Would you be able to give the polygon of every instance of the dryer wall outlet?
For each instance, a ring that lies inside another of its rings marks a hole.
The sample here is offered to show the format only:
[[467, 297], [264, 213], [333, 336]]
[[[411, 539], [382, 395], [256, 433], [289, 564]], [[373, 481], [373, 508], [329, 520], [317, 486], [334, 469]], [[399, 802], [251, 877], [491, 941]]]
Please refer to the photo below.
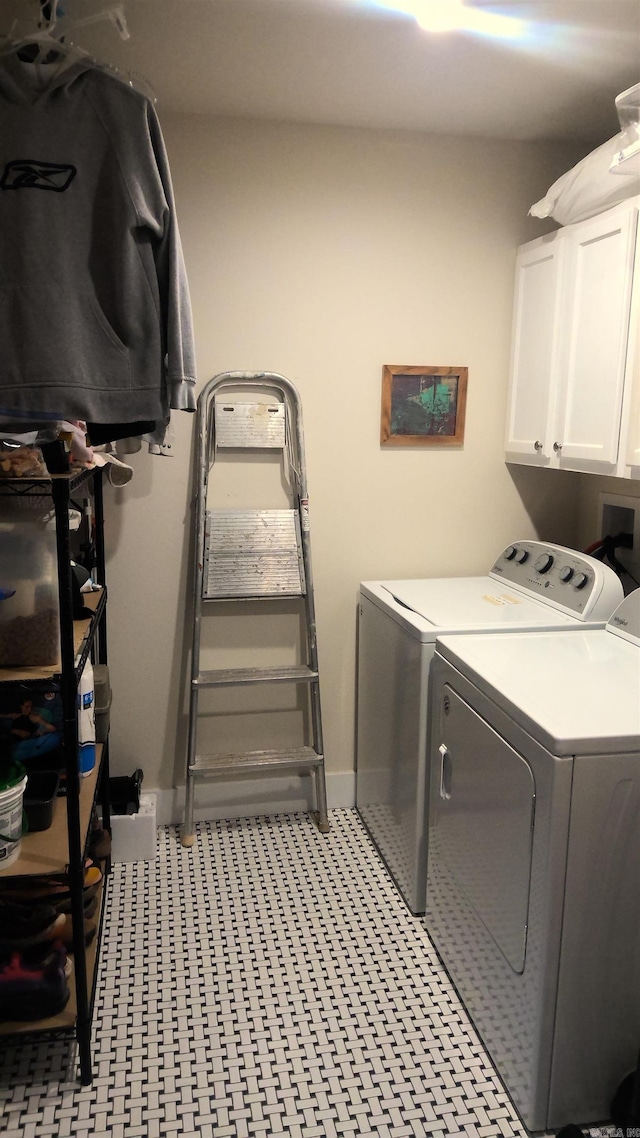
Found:
[[[600, 537], [615, 536], [621, 533], [630, 534], [632, 541], [631, 548], [619, 547], [616, 551], [616, 556], [620, 562], [632, 575], [636, 580], [640, 581], [640, 497], [625, 496], [602, 492], [600, 496]], [[625, 578], [625, 591], [631, 591], [637, 585]]]

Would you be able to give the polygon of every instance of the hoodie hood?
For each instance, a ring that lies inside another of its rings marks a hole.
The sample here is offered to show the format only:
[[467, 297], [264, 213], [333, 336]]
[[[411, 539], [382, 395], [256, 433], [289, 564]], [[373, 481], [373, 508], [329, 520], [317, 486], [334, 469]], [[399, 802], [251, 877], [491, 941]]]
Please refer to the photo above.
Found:
[[30, 62], [20, 59], [19, 50], [0, 59], [0, 93], [11, 102], [16, 103], [31, 104], [50, 97], [54, 92], [70, 88], [82, 74], [96, 66], [92, 58], [83, 53], [79, 54], [78, 49], [68, 48], [51, 62]]

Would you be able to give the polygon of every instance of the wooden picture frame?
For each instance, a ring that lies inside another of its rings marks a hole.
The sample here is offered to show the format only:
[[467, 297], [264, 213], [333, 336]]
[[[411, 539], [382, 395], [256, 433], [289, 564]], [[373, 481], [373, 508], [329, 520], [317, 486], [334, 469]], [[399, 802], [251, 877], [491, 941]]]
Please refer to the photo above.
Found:
[[462, 446], [464, 439], [468, 367], [384, 365], [382, 376], [381, 445], [400, 446]]

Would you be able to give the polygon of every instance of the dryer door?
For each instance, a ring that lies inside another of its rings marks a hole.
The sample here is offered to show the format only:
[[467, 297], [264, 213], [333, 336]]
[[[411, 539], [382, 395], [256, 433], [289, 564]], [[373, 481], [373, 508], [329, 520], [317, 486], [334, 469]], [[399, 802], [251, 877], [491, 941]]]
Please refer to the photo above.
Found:
[[443, 690], [445, 714], [441, 716], [442, 734], [439, 751], [433, 758], [440, 763], [439, 793], [431, 801], [434, 855], [455, 881], [514, 971], [521, 974], [524, 970], [527, 935], [535, 801], [534, 777], [529, 764], [447, 684]]

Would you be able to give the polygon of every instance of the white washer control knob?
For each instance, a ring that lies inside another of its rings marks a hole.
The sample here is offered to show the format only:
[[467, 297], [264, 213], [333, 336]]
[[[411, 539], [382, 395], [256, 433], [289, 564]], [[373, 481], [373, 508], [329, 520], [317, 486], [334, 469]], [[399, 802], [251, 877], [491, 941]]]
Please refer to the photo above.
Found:
[[549, 571], [553, 564], [554, 559], [551, 554], [543, 554], [538, 557], [534, 564], [534, 567], [538, 573], [543, 574]]
[[527, 550], [522, 549], [517, 551], [515, 559], [518, 564], [523, 564], [528, 558], [529, 554]]
[[569, 582], [574, 575], [574, 570], [569, 566], [564, 566], [560, 569], [559, 574], [560, 580], [563, 582]]
[[575, 577], [573, 583], [574, 587], [578, 590], [584, 588], [588, 582], [589, 578], [587, 574], [583, 573], [578, 573]]
[[513, 560], [516, 554], [517, 550], [515, 546], [509, 546], [504, 552], [505, 559], [509, 560]]

